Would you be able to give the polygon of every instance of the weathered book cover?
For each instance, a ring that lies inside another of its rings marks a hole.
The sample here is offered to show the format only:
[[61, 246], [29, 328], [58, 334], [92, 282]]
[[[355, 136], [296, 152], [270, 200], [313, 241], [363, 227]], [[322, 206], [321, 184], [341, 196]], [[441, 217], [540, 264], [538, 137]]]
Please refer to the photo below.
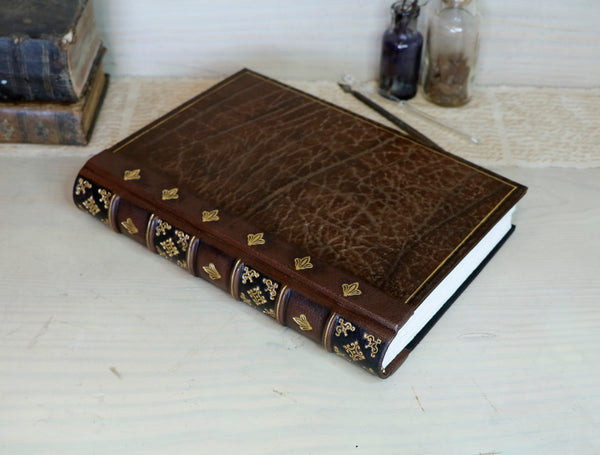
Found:
[[388, 377], [401, 364], [429, 324], [512, 230], [511, 213], [527, 188], [443, 151], [426, 147], [391, 129], [251, 71], [244, 69], [105, 151], [89, 159], [75, 180], [74, 201], [81, 209], [195, 275], [203, 278], [263, 313], [321, 344], [324, 348], [381, 377]]
[[77, 102], [86, 90], [94, 62], [102, 47], [101, 41], [96, 26], [92, 0], [3, 0], [0, 4], [0, 100], [26, 100], [68, 102]]
[[92, 74], [90, 83], [86, 91], [76, 103], [68, 103], [33, 101], [0, 101], [0, 143], [32, 143], [56, 145], [85, 145], [89, 142], [94, 126], [105, 96], [109, 81], [108, 75], [104, 73], [102, 64], [100, 61]]

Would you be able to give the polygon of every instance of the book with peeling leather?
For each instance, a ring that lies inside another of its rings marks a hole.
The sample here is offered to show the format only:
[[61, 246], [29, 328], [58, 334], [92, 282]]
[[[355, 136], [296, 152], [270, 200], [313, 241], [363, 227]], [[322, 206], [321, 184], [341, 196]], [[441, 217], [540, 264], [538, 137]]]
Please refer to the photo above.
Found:
[[76, 103], [83, 97], [92, 81], [93, 71], [99, 56], [103, 53], [103, 45], [96, 26], [96, 19], [92, 0], [3, 0], [0, 4], [0, 100]]

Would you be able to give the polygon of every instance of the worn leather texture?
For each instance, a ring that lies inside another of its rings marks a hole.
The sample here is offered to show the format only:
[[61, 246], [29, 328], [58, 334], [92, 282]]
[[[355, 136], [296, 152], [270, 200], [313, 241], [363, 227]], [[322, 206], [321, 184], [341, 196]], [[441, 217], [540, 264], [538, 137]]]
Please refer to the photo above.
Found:
[[[386, 343], [424, 298], [452, 268], [525, 193], [525, 187], [440, 150], [428, 148], [395, 131], [248, 70], [243, 70], [88, 161], [81, 174], [98, 181], [138, 206], [176, 221], [178, 227], [230, 256], [251, 264], [273, 279], [294, 289], [298, 305], [309, 307], [312, 300], [326, 309], [319, 317], [323, 322], [326, 314], [337, 314], [360, 324], [359, 334], [376, 332]], [[219, 223], [203, 223], [202, 212], [219, 209]], [[124, 182], [124, 171], [141, 168], [142, 179]], [[177, 200], [164, 200], [160, 194], [164, 188], [178, 188]], [[247, 245], [247, 235], [262, 232], [264, 243]], [[310, 257], [311, 267], [297, 270], [294, 260]], [[335, 348], [330, 340], [325, 343], [330, 350]], [[289, 322], [289, 314], [281, 317]]]
[[98, 61], [86, 91], [76, 103], [60, 103], [45, 101], [0, 101], [0, 143], [29, 143], [75, 145], [87, 145], [93, 132], [96, 120], [104, 100], [110, 79], [109, 75], [104, 73], [102, 61]]
[[77, 102], [86, 89], [90, 73], [98, 54], [102, 52], [102, 46], [96, 26], [92, 0], [3, 0], [0, 4], [0, 78], [3, 82], [0, 86], [0, 100], [16, 100], [70, 102]]

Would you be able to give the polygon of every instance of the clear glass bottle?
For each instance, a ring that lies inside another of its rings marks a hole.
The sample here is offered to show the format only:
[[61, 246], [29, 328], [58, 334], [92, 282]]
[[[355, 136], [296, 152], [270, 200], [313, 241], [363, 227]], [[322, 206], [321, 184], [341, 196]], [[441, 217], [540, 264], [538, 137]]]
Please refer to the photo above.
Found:
[[441, 106], [460, 106], [469, 102], [472, 96], [472, 87], [479, 50], [480, 17], [476, 10], [475, 0], [438, 0], [437, 10], [432, 14], [429, 20], [426, 45], [423, 87], [423, 94], [430, 101]]
[[380, 67], [379, 93], [385, 97], [405, 100], [414, 97], [417, 92], [423, 42], [423, 36], [417, 29], [417, 20], [420, 10], [417, 0], [402, 0], [394, 3], [391, 7], [391, 26], [383, 33]]

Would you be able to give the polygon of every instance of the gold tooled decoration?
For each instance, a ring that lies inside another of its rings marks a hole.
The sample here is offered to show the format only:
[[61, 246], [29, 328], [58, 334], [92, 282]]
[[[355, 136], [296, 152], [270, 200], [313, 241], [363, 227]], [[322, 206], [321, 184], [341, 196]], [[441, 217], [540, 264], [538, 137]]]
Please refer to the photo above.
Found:
[[99, 188], [98, 190], [98, 194], [100, 194], [100, 200], [99, 200], [103, 205], [105, 209], [109, 208], [110, 201], [111, 203], [112, 194], [111, 192], [103, 188]]
[[175, 256], [179, 254], [179, 251], [175, 245], [172, 238], [168, 238], [168, 239], [162, 242], [160, 242], [160, 244], [166, 254], [170, 257], [171, 257]]
[[178, 244], [180, 245], [183, 252], [186, 252], [189, 246], [189, 244], [190, 236], [184, 232], [179, 230], [175, 230], [175, 234], [178, 238], [177, 243]]
[[95, 216], [96, 215], [100, 212], [100, 209], [96, 203], [92, 195], [89, 198], [85, 200], [82, 204], [88, 211], [91, 215]]
[[333, 350], [335, 354], [345, 359], [346, 359], [346, 355], [342, 352], [340, 350], [337, 346], [334, 346]]
[[355, 341], [351, 343], [343, 346], [349, 356], [352, 360], [356, 362], [365, 359], [365, 357], [362, 351], [358, 342], [359, 341]]
[[363, 292], [359, 289], [359, 285], [358, 281], [350, 284], [342, 284], [342, 288], [344, 297], [357, 296], [361, 295], [362, 293]]
[[86, 194], [86, 190], [92, 188], [92, 185], [86, 180], [82, 178], [78, 178], [77, 183], [75, 190], [75, 195]]
[[161, 236], [166, 234], [172, 227], [170, 224], [165, 221], [161, 219], [158, 219], [155, 231], [156, 236]]
[[264, 233], [260, 233], [252, 234], [248, 234], [247, 239], [248, 246], [252, 246], [261, 245], [265, 244], [266, 242], [263, 237], [264, 237]]
[[135, 169], [131, 170], [125, 170], [123, 179], [126, 181], [134, 180], [138, 180], [141, 178], [140, 169]]
[[261, 276], [258, 272], [251, 268], [246, 266], [242, 275], [242, 284], [247, 284], [248, 282], [253, 283], [254, 278], [258, 278]]
[[240, 295], [240, 300], [247, 304], [248, 305], [252, 305], [252, 301], [242, 292]]
[[173, 188], [169, 189], [163, 189], [162, 192], [162, 200], [174, 200], [179, 198], [178, 189], [179, 188]]
[[250, 289], [247, 291], [250, 297], [256, 306], [260, 306], [265, 304], [268, 302], [267, 301], [260, 290], [260, 289], [257, 285], [257, 287]]
[[138, 233], [139, 231], [138, 229], [131, 218], [126, 218], [128, 219], [122, 222], [121, 221], [121, 225], [126, 229], [129, 234], [133, 235]]
[[310, 331], [313, 329], [307, 318], [305, 314], [301, 314], [297, 317], [293, 317], [294, 322], [298, 325], [301, 331]]
[[205, 222], [210, 222], [219, 221], [219, 215], [218, 217], [219, 210], [217, 209], [214, 210], [210, 211], [203, 211], [202, 214], [202, 221]]
[[263, 313], [273, 318], [274, 319], [276, 319], [276, 312], [271, 308], [263, 310]]
[[345, 337], [349, 336], [348, 335], [348, 331], [354, 332], [355, 331], [355, 327], [349, 322], [345, 322], [343, 318], [339, 318], [338, 324], [335, 329], [335, 336], [337, 337], [341, 336], [342, 332]]
[[381, 345], [382, 341], [383, 340], [379, 339], [372, 335], [368, 334], [365, 333], [363, 337], [364, 339], [368, 341], [368, 342], [365, 347], [371, 350], [371, 358], [375, 358], [377, 353], [379, 352], [379, 346]]
[[277, 290], [279, 286], [279, 284], [274, 282], [273, 281], [269, 279], [263, 278], [262, 282], [265, 284], [265, 292], [269, 293], [269, 299], [273, 301], [277, 295]]
[[218, 271], [214, 263], [209, 263], [209, 265], [201, 267], [208, 275], [210, 279], [214, 281], [220, 279], [221, 275]]
[[311, 269], [313, 268], [313, 264], [311, 263], [311, 259], [310, 255], [302, 258], [296, 258], [294, 259], [295, 265], [295, 269], [299, 271], [302, 270]]

